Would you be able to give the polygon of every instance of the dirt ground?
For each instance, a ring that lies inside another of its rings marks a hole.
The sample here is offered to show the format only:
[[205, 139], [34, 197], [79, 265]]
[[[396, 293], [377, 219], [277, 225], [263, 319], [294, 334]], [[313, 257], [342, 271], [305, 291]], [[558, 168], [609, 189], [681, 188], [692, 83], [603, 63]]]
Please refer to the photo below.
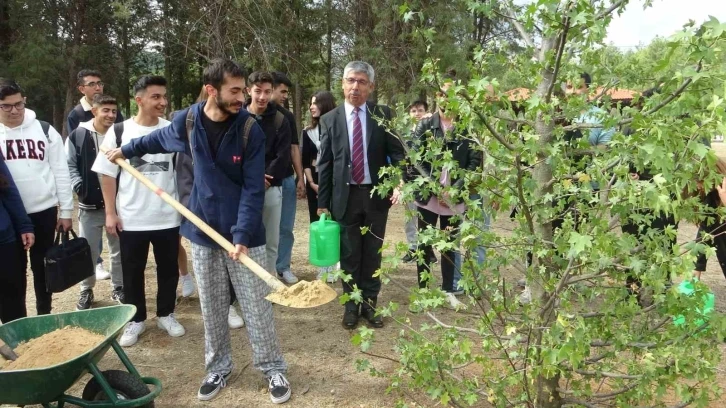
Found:
[[[293, 397], [285, 406], [306, 408], [319, 407], [334, 407], [369, 408], [392, 407], [397, 396], [386, 394], [386, 381], [355, 371], [356, 359], [366, 357], [349, 341], [353, 333], [341, 328], [342, 306], [334, 302], [317, 308], [296, 310], [275, 305], [276, 326], [284, 354], [290, 367], [288, 376], [293, 388]], [[213, 401], [201, 403], [195, 395], [205, 374], [203, 360], [204, 335], [197, 294], [188, 299], [182, 299], [176, 309], [177, 318], [186, 329], [186, 336], [173, 339], [157, 328], [155, 318], [148, 319], [146, 331], [135, 346], [126, 349], [130, 358], [142, 375], [157, 377], [162, 381], [164, 390], [156, 402], [156, 407], [248, 407], [271, 406], [262, 375], [252, 367], [250, 349], [245, 328], [232, 331], [235, 370], [227, 388]], [[296, 234], [292, 263], [292, 269], [300, 279], [315, 280], [316, 270], [307, 262], [309, 221], [305, 200], [300, 200], [297, 207]], [[726, 283], [716, 260], [711, 259], [702, 280], [715, 292], [717, 312], [726, 312]], [[387, 326], [376, 331], [377, 343], [371, 351], [378, 354], [391, 355], [399, 329], [393, 321], [386, 320]], [[390, 212], [386, 240], [392, 242], [405, 242], [403, 207], [397, 206]], [[396, 301], [401, 304], [398, 315], [407, 314], [407, 293], [393, 285], [383, 285], [380, 302]], [[54, 296], [54, 313], [74, 310], [78, 292], [77, 287]], [[149, 316], [155, 316], [154, 296], [156, 283], [152, 253], [146, 275]], [[96, 306], [110, 305], [110, 281], [100, 281], [95, 289]], [[416, 287], [415, 265], [403, 265], [399, 280], [408, 287]], [[696, 233], [694, 225], [680, 224], [679, 241], [692, 240]], [[117, 369], [122, 367], [115, 355], [108, 354], [101, 363], [101, 369]], [[726, 387], [726, 362], [718, 366], [718, 384]], [[384, 360], [373, 360], [377, 369], [389, 371], [395, 368], [393, 364]], [[29, 281], [28, 301], [29, 313], [35, 314], [32, 285]], [[510, 229], [508, 219], [499, 219], [493, 225], [494, 229]], [[445, 310], [439, 316], [445, 321], [453, 320], [456, 312]], [[424, 406], [437, 406], [424, 396], [417, 396], [416, 400]], [[71, 391], [78, 396], [87, 379], [83, 378]], [[423, 316], [409, 315], [413, 326], [423, 321]], [[719, 143], [713, 147], [726, 154], [726, 146]], [[724, 403], [715, 401], [709, 406], [722, 407]], [[333, 286], [341, 294], [340, 283]], [[724, 345], [714, 345], [723, 351]]]

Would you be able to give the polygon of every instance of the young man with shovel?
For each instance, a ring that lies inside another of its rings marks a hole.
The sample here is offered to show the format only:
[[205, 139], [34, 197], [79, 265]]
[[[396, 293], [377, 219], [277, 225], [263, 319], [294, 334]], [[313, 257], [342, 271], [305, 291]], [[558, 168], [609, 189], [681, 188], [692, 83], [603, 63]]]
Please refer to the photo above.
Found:
[[201, 230], [186, 220], [182, 223], [181, 234], [192, 242], [192, 257], [197, 280], [205, 330], [205, 362], [207, 374], [198, 392], [199, 400], [211, 400], [224, 388], [233, 368], [229, 330], [227, 319], [230, 297], [229, 286], [230, 279], [242, 309], [252, 348], [254, 366], [265, 374], [269, 382], [269, 393], [273, 403], [283, 403], [290, 399], [291, 389], [285, 375], [288, 367], [281, 353], [274, 325], [272, 304], [265, 299], [270, 290], [263, 281], [237, 260], [242, 253], [259, 264], [266, 265], [265, 231], [261, 221], [265, 194], [265, 135], [250, 114], [243, 109], [245, 81], [244, 73], [238, 64], [228, 59], [216, 59], [204, 70], [203, 78], [209, 99], [177, 113], [169, 126], [107, 153], [109, 160], [158, 152], [183, 152], [192, 158], [194, 165], [194, 181], [188, 206], [189, 210], [235, 246], [235, 251], [227, 253]]

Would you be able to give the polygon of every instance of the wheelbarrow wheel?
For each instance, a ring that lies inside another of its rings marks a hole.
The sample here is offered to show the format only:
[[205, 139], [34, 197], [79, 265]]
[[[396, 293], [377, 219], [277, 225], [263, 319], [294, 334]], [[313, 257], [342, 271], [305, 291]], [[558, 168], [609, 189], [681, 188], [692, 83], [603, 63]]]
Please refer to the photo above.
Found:
[[[104, 377], [111, 387], [116, 393], [118, 400], [129, 400], [141, 398], [151, 392], [147, 385], [140, 379], [128, 372], [117, 370], [102, 371]], [[86, 385], [82, 394], [82, 399], [89, 401], [107, 401], [108, 397], [97, 380], [93, 377]], [[142, 408], [154, 408], [154, 401], [142, 406]]]

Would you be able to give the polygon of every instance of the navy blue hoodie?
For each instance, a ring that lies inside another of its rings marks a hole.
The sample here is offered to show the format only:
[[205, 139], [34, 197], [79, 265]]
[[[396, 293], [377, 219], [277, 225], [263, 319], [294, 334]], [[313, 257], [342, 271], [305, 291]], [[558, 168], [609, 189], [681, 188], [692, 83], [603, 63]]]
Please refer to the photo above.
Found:
[[[234, 122], [221, 141], [215, 160], [212, 156], [201, 116], [205, 101], [180, 111], [173, 117], [171, 125], [153, 132], [143, 137], [134, 139], [122, 147], [123, 155], [127, 158], [141, 156], [145, 154], [183, 152], [193, 158], [194, 180], [188, 205], [192, 212], [235, 245], [243, 245], [249, 248], [265, 245], [265, 232], [262, 220], [265, 190], [264, 178], [265, 170], [265, 136], [261, 128], [256, 124], [252, 126], [244, 153], [242, 143], [244, 125], [249, 115], [244, 109], [234, 116]], [[185, 219], [181, 226], [181, 235], [197, 244], [214, 248], [219, 246], [201, 230]], [[186, 120], [188, 109], [194, 111], [194, 126], [191, 136], [191, 145], [187, 139]]]
[[33, 225], [25, 210], [22, 200], [2, 155], [0, 153], [0, 179], [2, 179], [4, 185], [0, 185], [0, 244], [7, 244], [15, 241], [20, 234], [29, 233], [34, 233]]

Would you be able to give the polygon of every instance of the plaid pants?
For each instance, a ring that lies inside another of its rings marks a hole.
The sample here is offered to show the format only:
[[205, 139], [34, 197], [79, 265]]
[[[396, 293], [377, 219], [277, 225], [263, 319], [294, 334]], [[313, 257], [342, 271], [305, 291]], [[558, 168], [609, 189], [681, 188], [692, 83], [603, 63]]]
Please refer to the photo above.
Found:
[[[230, 259], [226, 251], [222, 249], [206, 247], [192, 243], [192, 259], [198, 287], [205, 332], [205, 367], [208, 373], [214, 372], [225, 375], [231, 372], [234, 366], [232, 361], [230, 337], [227, 318], [230, 305], [230, 296], [229, 283], [230, 279], [241, 307], [252, 349], [254, 367], [261, 371], [267, 376], [287, 372], [287, 365], [282, 355], [275, 330], [272, 304], [264, 298], [271, 291], [264, 282], [240, 262]], [[248, 256], [261, 265], [265, 265], [266, 257], [265, 246], [249, 248]]]

